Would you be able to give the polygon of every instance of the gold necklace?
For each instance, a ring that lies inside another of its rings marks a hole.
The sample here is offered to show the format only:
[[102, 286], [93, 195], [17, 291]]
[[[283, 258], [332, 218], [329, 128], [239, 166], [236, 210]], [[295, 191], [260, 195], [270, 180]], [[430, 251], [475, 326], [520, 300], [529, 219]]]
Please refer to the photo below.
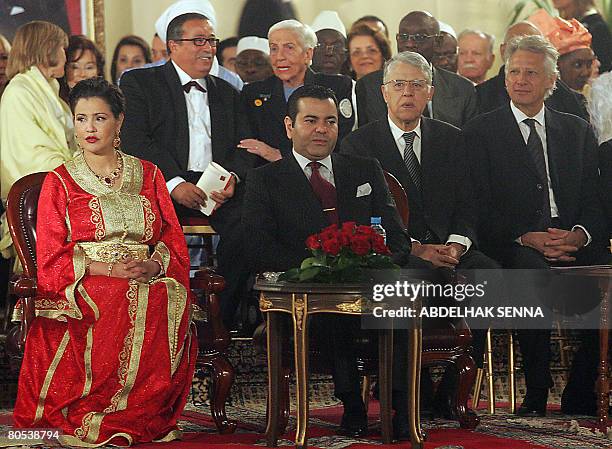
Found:
[[116, 180], [121, 174], [123, 166], [123, 159], [120, 152], [116, 150], [117, 162], [117, 167], [111, 172], [105, 175], [100, 175], [94, 172], [88, 164], [86, 164], [89, 169], [102, 184], [111, 189], [114, 185]]

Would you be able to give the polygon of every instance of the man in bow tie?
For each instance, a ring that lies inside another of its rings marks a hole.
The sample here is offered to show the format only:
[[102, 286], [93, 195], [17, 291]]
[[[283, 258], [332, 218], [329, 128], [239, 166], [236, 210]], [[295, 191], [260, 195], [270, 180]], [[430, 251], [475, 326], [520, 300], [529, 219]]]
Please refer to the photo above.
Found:
[[[127, 109], [121, 135], [124, 151], [155, 163], [162, 171], [179, 217], [203, 216], [199, 209], [207, 202], [214, 201], [219, 205], [210, 217], [210, 223], [221, 237], [217, 250], [218, 270], [226, 279], [228, 288], [223, 293], [222, 304], [228, 305], [228, 322], [231, 318], [234, 308], [234, 289], [244, 284], [248, 274], [240, 268], [240, 201], [243, 182], [248, 168], [253, 165], [256, 156], [237, 150], [237, 143], [248, 134], [248, 124], [239, 111], [239, 94], [228, 82], [209, 74], [218, 43], [214, 29], [214, 22], [207, 17], [207, 11], [190, 2], [173, 4], [166, 15], [168, 23], [166, 37], [169, 59], [164, 65], [129, 71], [122, 77], [121, 86], [126, 98]], [[211, 160], [233, 173], [226, 189], [214, 192], [209, 197], [195, 185]]]

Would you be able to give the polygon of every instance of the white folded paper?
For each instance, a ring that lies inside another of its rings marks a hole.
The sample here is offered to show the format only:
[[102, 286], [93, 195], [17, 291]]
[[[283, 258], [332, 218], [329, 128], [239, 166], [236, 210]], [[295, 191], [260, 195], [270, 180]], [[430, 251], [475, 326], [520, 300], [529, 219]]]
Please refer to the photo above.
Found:
[[205, 205], [200, 208], [201, 212], [208, 216], [213, 212], [213, 210], [217, 203], [210, 198], [210, 194], [214, 191], [224, 190], [229, 184], [231, 177], [231, 173], [218, 164], [211, 161], [203, 173], [196, 185], [199, 188], [204, 191], [207, 197]]

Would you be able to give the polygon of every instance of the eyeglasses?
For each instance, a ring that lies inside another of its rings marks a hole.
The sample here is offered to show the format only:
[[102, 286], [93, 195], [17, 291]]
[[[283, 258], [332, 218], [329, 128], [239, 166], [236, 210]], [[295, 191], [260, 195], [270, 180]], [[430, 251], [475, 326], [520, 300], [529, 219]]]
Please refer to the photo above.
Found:
[[426, 40], [439, 37], [439, 35], [416, 34], [398, 33], [397, 36], [397, 40], [402, 42], [406, 42], [412, 40], [416, 42], [417, 44], [420, 43], [424, 43]]
[[316, 46], [317, 49], [322, 50], [326, 52], [341, 52], [345, 53], [347, 51], [345, 47], [342, 43], [337, 43], [329, 45], [318, 43]]
[[358, 49], [357, 49], [350, 52], [350, 56], [354, 58], [358, 58], [364, 56], [373, 57], [381, 53], [380, 50], [374, 47], [369, 47], [364, 50]]
[[217, 47], [218, 43], [219, 43], [219, 39], [214, 37], [205, 38], [203, 37], [195, 37], [197, 38], [185, 39], [172, 39], [175, 41], [187, 41], [191, 42], [196, 46], [200, 46], [198, 47], [205, 46], [207, 42], [211, 47]]
[[390, 80], [382, 85], [389, 85], [396, 92], [404, 92], [407, 86], [410, 86], [411, 90], [415, 91], [421, 91], [425, 90], [428, 86], [427, 80], [417, 79], [413, 80]]

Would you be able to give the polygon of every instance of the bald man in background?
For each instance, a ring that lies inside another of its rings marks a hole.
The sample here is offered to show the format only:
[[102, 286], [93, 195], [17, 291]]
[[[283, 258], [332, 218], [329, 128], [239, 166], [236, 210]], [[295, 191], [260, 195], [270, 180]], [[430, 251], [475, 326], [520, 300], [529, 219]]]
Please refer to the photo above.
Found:
[[[476, 90], [478, 99], [478, 105], [480, 113], [486, 113], [509, 103], [510, 98], [506, 90], [505, 83], [505, 67], [501, 65], [498, 75], [476, 86]], [[557, 111], [575, 115], [589, 121], [588, 113], [576, 94], [564, 83], [559, 79], [557, 79], [557, 86], [550, 97], [545, 100], [546, 106]], [[515, 24], [508, 28], [503, 41], [500, 45], [500, 52], [503, 58], [507, 42], [516, 36], [537, 35], [543, 35], [531, 22], [523, 21]]]

